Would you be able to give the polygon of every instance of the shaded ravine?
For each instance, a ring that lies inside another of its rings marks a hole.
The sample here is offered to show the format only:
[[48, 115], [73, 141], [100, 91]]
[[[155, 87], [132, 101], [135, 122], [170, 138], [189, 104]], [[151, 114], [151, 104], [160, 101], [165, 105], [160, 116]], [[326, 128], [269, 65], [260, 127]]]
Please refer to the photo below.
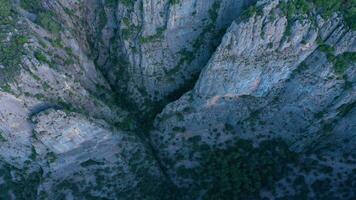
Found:
[[[153, 123], [156, 118], [163, 110], [168, 104], [175, 101], [179, 99], [186, 93], [192, 90], [197, 82], [202, 69], [197, 74], [193, 75], [193, 78], [188, 82], [168, 96], [165, 100], [162, 100], [153, 104], [152, 105], [150, 110], [144, 114], [138, 109], [131, 110], [138, 107], [128, 98], [124, 98], [127, 96], [119, 93], [115, 90], [116, 86], [109, 81], [109, 77], [104, 73], [100, 70], [110, 87], [111, 94], [114, 98], [117, 106], [124, 108], [132, 108], [127, 110], [133, 118], [135, 123], [135, 128], [129, 130], [136, 134], [140, 139], [152, 155], [158, 166], [160, 170], [166, 179], [170, 184], [171, 192], [178, 192], [178, 189], [171, 179], [167, 172], [167, 171], [158, 155], [157, 149], [156, 151], [149, 136], [150, 131], [153, 129]], [[118, 125], [114, 125], [118, 128], [122, 128]], [[97, 66], [99, 70], [102, 67]], [[203, 65], [205, 66], [208, 61]]]
[[[128, 111], [134, 124], [133, 126], [128, 127], [128, 131], [134, 132], [142, 141], [148, 150], [152, 152], [152, 156], [159, 166], [160, 170], [167, 180], [171, 183], [172, 187], [175, 187], [162, 162], [158, 155], [157, 151], [154, 147], [149, 134], [152, 130], [154, 121], [157, 115], [161, 113], [164, 108], [169, 104], [181, 98], [184, 94], [193, 89], [196, 84], [201, 72], [208, 62], [215, 51], [231, 22], [227, 23], [220, 34], [215, 34], [215, 30], [206, 34], [208, 35], [203, 34], [203, 40], [209, 48], [208, 56], [200, 64], [200, 68], [197, 72], [193, 72], [188, 79], [175, 90], [171, 92], [162, 100], [156, 102], [152, 101], [148, 102], [148, 109], [143, 111], [129, 98], [127, 86], [118, 85], [127, 79], [126, 66], [128, 64], [126, 60], [124, 49], [120, 49], [121, 45], [117, 43], [124, 41], [120, 34], [120, 27], [115, 10], [105, 10], [105, 5], [100, 3], [99, 7], [104, 12], [106, 16], [111, 15], [114, 20], [113, 34], [110, 38], [106, 38], [100, 30], [104, 28], [100, 24], [96, 24], [96, 30], [92, 33], [83, 33], [88, 34], [89, 54], [99, 72], [103, 75], [105, 82], [109, 84], [110, 89], [105, 92], [110, 92], [110, 96], [112, 96], [115, 101], [109, 103], [114, 103], [115, 105]], [[111, 80], [110, 76], [110, 72], [106, 71], [111, 68], [119, 71], [123, 70], [123, 73], [116, 77], [119, 81]], [[103, 51], [108, 53], [104, 62], [100, 61]], [[118, 129], [124, 129], [118, 124], [111, 124]], [[40, 108], [40, 111], [44, 110], [48, 108], [52, 108], [52, 106], [48, 106], [45, 108]], [[167, 15], [169, 14], [170, 8], [168, 4], [167, 5]], [[105, 42], [109, 41], [108, 45], [102, 46]], [[102, 98], [103, 102], [107, 102], [108, 100]], [[141, 58], [139, 62], [143, 62]], [[141, 71], [136, 73], [142, 73], [142, 69]], [[143, 22], [143, 16], [141, 16], [142, 20]], [[136, 42], [139, 43], [138, 39]]]
[[[136, 128], [129, 130], [135, 133], [146, 146], [151, 153], [159, 168], [162, 173], [166, 179], [170, 184], [171, 192], [179, 192], [179, 188], [174, 184], [170, 176], [168, 175], [166, 167], [163, 164], [159, 156], [157, 151], [154, 147], [149, 134], [153, 129], [153, 125], [156, 118], [163, 110], [167, 105], [180, 99], [183, 95], [192, 90], [195, 86], [198, 80], [201, 73], [204, 68], [200, 69], [197, 73], [191, 75], [191, 79], [187, 81], [177, 89], [172, 92], [164, 99], [160, 101], [156, 102], [152, 102], [150, 107], [148, 111], [143, 113], [125, 94], [125, 92], [122, 94], [116, 90], [117, 86], [111, 82], [108, 74], [104, 72], [104, 68], [98, 64], [97, 60], [99, 57], [99, 52], [95, 52], [98, 54], [94, 56], [94, 62], [96, 66], [100, 72], [106, 80], [110, 87], [111, 94], [114, 98], [117, 106], [123, 108], [129, 108], [127, 111], [130, 113], [134, 120]], [[219, 45], [214, 45], [214, 46], [209, 57], [201, 66], [206, 66], [216, 49]], [[218, 39], [215, 38], [214, 43], [220, 44], [224, 34], [220, 34]], [[116, 56], [110, 59], [116, 60], [120, 59]], [[108, 59], [104, 65], [110, 63]], [[113, 48], [110, 45], [109, 49]]]

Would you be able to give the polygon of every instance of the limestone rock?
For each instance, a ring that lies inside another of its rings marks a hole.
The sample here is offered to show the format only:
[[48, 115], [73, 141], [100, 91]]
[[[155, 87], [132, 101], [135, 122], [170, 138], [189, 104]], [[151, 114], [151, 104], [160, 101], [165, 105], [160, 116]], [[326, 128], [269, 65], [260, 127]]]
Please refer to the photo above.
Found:
[[[224, 191], [231, 195], [234, 190], [226, 189], [235, 186], [228, 183], [242, 184], [235, 191], [241, 190], [242, 194], [241, 198], [290, 198], [294, 195], [306, 195], [306, 198], [322, 198], [328, 196], [338, 197], [354, 195], [351, 188], [345, 185], [352, 173], [355, 155], [355, 143], [351, 140], [355, 135], [355, 64], [354, 60], [348, 60], [343, 69], [339, 69], [340, 60], [355, 53], [355, 32], [348, 29], [337, 15], [327, 20], [319, 20], [318, 25], [313, 22], [321, 16], [315, 15], [302, 15], [294, 21], [289, 21], [281, 10], [279, 1], [260, 1], [261, 13], [256, 13], [246, 20], [233, 22], [216, 51], [201, 74], [193, 90], [167, 106], [155, 121], [155, 127], [151, 134], [152, 140], [168, 172], [176, 184], [197, 193], [205, 191], [206, 197], [216, 194], [218, 198], [224, 198]], [[271, 167], [270, 175], [283, 182], [266, 188], [269, 180], [263, 180], [264, 174], [249, 174], [248, 169], [259, 165], [238, 164], [239, 150], [245, 155], [251, 153], [254, 161], [263, 163], [269, 157], [254, 158], [254, 152], [271, 152], [274, 147], [266, 149], [266, 143], [272, 144], [277, 141], [282, 141], [283, 146], [276, 146], [284, 151], [283, 145], [288, 145], [288, 153], [299, 155], [297, 161], [288, 161], [286, 154], [271, 156]], [[301, 176], [309, 178], [301, 183], [309, 192], [303, 194], [294, 189], [293, 178], [285, 181], [286, 176], [296, 177]], [[327, 172], [319, 171], [313, 176], [302, 170], [306, 158], [314, 161], [309, 167], [313, 170], [323, 166], [331, 170]], [[319, 182], [336, 186], [327, 193], [320, 195], [317, 191]], [[242, 175], [237, 174], [230, 179], [225, 176], [219, 177], [224, 173], [237, 173], [239, 171], [251, 176], [241, 183], [232, 178], [243, 179]], [[213, 157], [224, 149], [235, 149], [237, 155], [227, 151], [237, 158], [223, 157]], [[205, 167], [216, 161], [218, 166], [225, 162], [237, 164], [220, 169]], [[280, 178], [275, 170], [280, 165], [290, 172]], [[344, 173], [349, 175], [336, 178], [340, 165], [345, 165]], [[208, 170], [216, 170], [217, 176], [204, 178], [204, 173]], [[325, 51], [325, 47], [334, 47], [335, 52]], [[287, 159], [282, 163], [275, 165], [278, 159]], [[335, 162], [325, 162], [331, 159]]]

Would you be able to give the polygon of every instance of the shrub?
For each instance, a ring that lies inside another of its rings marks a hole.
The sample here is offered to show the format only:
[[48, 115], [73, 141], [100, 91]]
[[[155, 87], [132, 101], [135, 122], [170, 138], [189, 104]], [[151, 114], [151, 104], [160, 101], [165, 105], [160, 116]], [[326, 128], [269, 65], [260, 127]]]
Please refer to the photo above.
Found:
[[0, 18], [6, 17], [10, 15], [11, 13], [11, 4], [10, 0], [0, 0]]
[[41, 9], [41, 4], [40, 0], [21, 0], [20, 2], [20, 6], [24, 9], [30, 12], [35, 13], [39, 12]]
[[186, 130], [186, 128], [184, 127], [174, 127], [172, 130], [175, 132], [185, 132]]
[[38, 16], [37, 23], [52, 33], [58, 33], [60, 31], [61, 27], [59, 23], [55, 21], [53, 15], [50, 13], [46, 12], [42, 12], [38, 14]]
[[105, 0], [105, 5], [110, 6], [115, 6], [118, 2], [118, 0]]
[[41, 62], [48, 63], [49, 63], [49, 62], [46, 56], [41, 52], [37, 51], [34, 55], [37, 60]]
[[259, 147], [255, 147], [250, 141], [241, 139], [232, 147], [225, 149], [208, 150], [202, 152], [201, 159], [201, 164], [198, 169], [186, 171], [183, 170], [181, 176], [186, 177], [193, 176], [194, 180], [197, 180], [202, 188], [207, 189], [206, 196], [210, 199], [253, 199], [263, 187], [272, 186], [280, 178], [287, 175], [287, 165], [298, 162], [297, 154], [288, 150], [288, 145], [279, 139], [264, 141], [260, 143]]
[[251, 6], [250, 6], [247, 10], [243, 12], [240, 18], [243, 20], [245, 20], [255, 15], [255, 14], [258, 15], [262, 15], [262, 11], [261, 7], [258, 7], [255, 5]]
[[[13, 80], [17, 73], [19, 73], [19, 65], [21, 62], [21, 58], [23, 51], [24, 53], [23, 44], [27, 42], [27, 38], [24, 36], [19, 35], [15, 35], [11, 37], [11, 39], [7, 42], [0, 42], [0, 61], [1, 65], [3, 65], [3, 68], [0, 68], [0, 86], [7, 88], [6, 87], [6, 83], [11, 80]], [[0, 34], [0, 41], [1, 41], [3, 35]]]
[[171, 5], [174, 5], [180, 3], [180, 0], [171, 0], [169, 1]]
[[341, 74], [345, 73], [345, 72], [351, 64], [356, 62], [356, 53], [354, 52], [346, 52], [342, 54], [335, 57], [334, 64], [334, 69], [336, 73]]
[[[133, 7], [135, 3], [135, 1], [131, 0], [118, 0], [119, 2], [128, 7]], [[109, 0], [109, 2], [112, 1], [116, 1], [114, 0]]]
[[344, 18], [346, 23], [352, 30], [356, 30], [356, 7], [355, 5], [349, 9], [346, 9], [344, 12]]
[[0, 142], [5, 142], [6, 141], [5, 137], [4, 137], [2, 132], [0, 130]]
[[354, 0], [342, 0], [344, 1], [338, 0], [314, 0], [312, 1], [315, 5], [315, 6], [319, 12], [321, 14], [325, 17], [328, 17], [332, 15], [332, 13], [336, 12], [340, 12], [343, 16], [347, 25], [354, 30], [356, 29], [356, 23], [355, 25], [356, 17], [356, 1]]

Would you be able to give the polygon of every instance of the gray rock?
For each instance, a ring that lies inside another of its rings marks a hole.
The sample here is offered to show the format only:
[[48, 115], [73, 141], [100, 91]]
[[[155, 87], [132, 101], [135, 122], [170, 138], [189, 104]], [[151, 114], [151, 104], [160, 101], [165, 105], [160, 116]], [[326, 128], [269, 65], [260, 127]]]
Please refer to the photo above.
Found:
[[263, 199], [354, 199], [356, 152], [355, 68], [356, 33], [346, 25], [341, 13], [333, 13], [327, 17], [318, 14], [318, 8], [290, 10], [297, 1], [279, 0], [260, 0], [252, 7], [256, 0], [141, 0], [129, 1], [89, 0], [51, 0], [29, 1], [33, 5], [28, 7], [18, 1], [11, 1], [11, 11], [4, 0], [0, 10], [0, 199]]
[[[177, 101], [169, 104], [155, 120], [155, 128], [151, 133], [152, 141], [173, 181], [179, 186], [194, 192], [203, 190], [210, 196], [210, 191], [221, 191], [217, 195], [223, 195], [223, 189], [212, 188], [216, 184], [222, 184], [223, 177], [212, 179], [208, 176], [203, 178], [211, 155], [224, 149], [238, 148], [241, 141], [250, 141], [259, 151], [270, 152], [265, 147], [265, 141], [272, 143], [276, 140], [281, 141], [300, 157], [297, 163], [293, 163], [294, 168], [302, 168], [302, 160], [311, 155], [321, 155], [329, 159], [343, 155], [355, 155], [355, 145], [351, 138], [355, 136], [354, 110], [355, 96], [354, 88], [355, 66], [354, 61], [348, 61], [347, 68], [340, 73], [336, 61], [329, 60], [329, 52], [324, 53], [317, 38], [324, 38], [324, 42], [335, 48], [336, 60], [341, 59], [345, 52], [354, 52], [355, 44], [355, 33], [343, 25], [338, 16], [319, 22], [322, 24], [313, 24], [313, 16], [304, 17], [292, 22], [287, 22], [287, 19], [279, 9], [278, 1], [265, 1], [261, 15], [255, 14], [246, 20], [233, 22], [219, 46], [200, 76], [193, 90], [182, 97]], [[351, 160], [340, 159], [337, 164], [325, 162], [321, 164], [335, 170], [327, 176], [333, 178], [330, 185], [346, 184], [346, 179], [336, 179], [339, 165], [347, 165], [346, 174], [352, 173], [352, 165], [355, 161], [353, 157]], [[307, 182], [306, 186], [310, 192], [304, 194], [309, 198], [315, 198], [316, 184], [323, 179], [315, 177]], [[354, 195], [348, 186], [344, 192], [335, 192], [343, 189], [336, 186], [329, 194], [333, 196]], [[250, 187], [260, 190], [257, 181], [264, 180], [258, 174], [246, 181], [254, 182]], [[274, 197], [290, 197], [283, 190], [279, 191], [279, 186], [275, 186], [278, 193]], [[229, 157], [216, 158], [218, 163], [224, 163]], [[316, 169], [321, 161], [317, 159], [312, 167]], [[245, 164], [240, 170], [256, 167]], [[297, 170], [291, 176], [296, 177], [303, 173]], [[325, 177], [325, 172], [317, 171], [318, 176]], [[217, 187], [234, 187], [228, 183]], [[288, 161], [276, 165], [287, 166]], [[285, 183], [290, 188], [295, 187], [290, 183]], [[286, 35], [289, 27], [292, 34]], [[297, 190], [293, 194], [300, 195]], [[290, 27], [286, 23], [292, 23]], [[346, 44], [342, 41], [350, 41]], [[271, 19], [271, 15], [276, 17]]]

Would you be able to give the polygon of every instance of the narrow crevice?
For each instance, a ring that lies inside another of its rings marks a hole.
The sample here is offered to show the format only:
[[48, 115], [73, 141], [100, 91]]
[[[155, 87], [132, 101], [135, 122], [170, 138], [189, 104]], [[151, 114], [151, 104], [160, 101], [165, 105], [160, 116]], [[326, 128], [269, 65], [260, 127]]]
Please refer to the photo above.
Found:
[[[110, 80], [110, 75], [105, 69], [124, 68], [125, 58], [119, 55], [125, 54], [118, 49], [119, 47], [115, 48], [114, 43], [120, 41], [120, 30], [116, 29], [113, 38], [108, 39], [112, 41], [105, 48], [108, 53], [104, 63], [99, 63], [100, 54], [100, 50], [99, 48], [101, 39], [101, 35], [92, 35], [98, 38], [90, 38], [89, 43], [91, 47], [91, 56], [97, 68], [104, 77], [110, 88], [111, 95], [114, 99], [117, 106], [124, 109], [129, 112], [136, 124], [134, 129], [129, 130], [139, 137], [142, 142], [146, 146], [156, 162], [161, 172], [172, 188], [176, 191], [178, 191], [177, 187], [171, 179], [161, 159], [157, 150], [154, 146], [149, 133], [154, 130], [154, 121], [167, 105], [181, 98], [185, 94], [194, 88], [204, 67], [202, 67], [197, 71], [192, 73], [189, 78], [185, 78], [184, 83], [180, 85], [177, 89], [171, 92], [161, 100], [157, 102], [151, 101], [146, 105], [149, 105], [147, 111], [143, 112], [127, 95], [127, 87], [125, 86], [118, 85], [117, 81]], [[212, 33], [204, 36], [205, 44], [209, 50], [208, 55], [204, 61], [199, 66], [206, 66], [219, 45], [226, 31], [227, 26], [221, 29], [212, 31]], [[120, 81], [126, 74], [124, 71], [123, 74], [118, 73], [119, 77], [116, 78]], [[168, 4], [166, 9], [170, 10], [170, 6]], [[115, 21], [117, 28], [119, 22]], [[143, 14], [143, 12], [141, 18], [143, 24]], [[117, 20], [117, 16], [115, 16], [115, 20]], [[141, 62], [142, 58], [138, 60]]]

